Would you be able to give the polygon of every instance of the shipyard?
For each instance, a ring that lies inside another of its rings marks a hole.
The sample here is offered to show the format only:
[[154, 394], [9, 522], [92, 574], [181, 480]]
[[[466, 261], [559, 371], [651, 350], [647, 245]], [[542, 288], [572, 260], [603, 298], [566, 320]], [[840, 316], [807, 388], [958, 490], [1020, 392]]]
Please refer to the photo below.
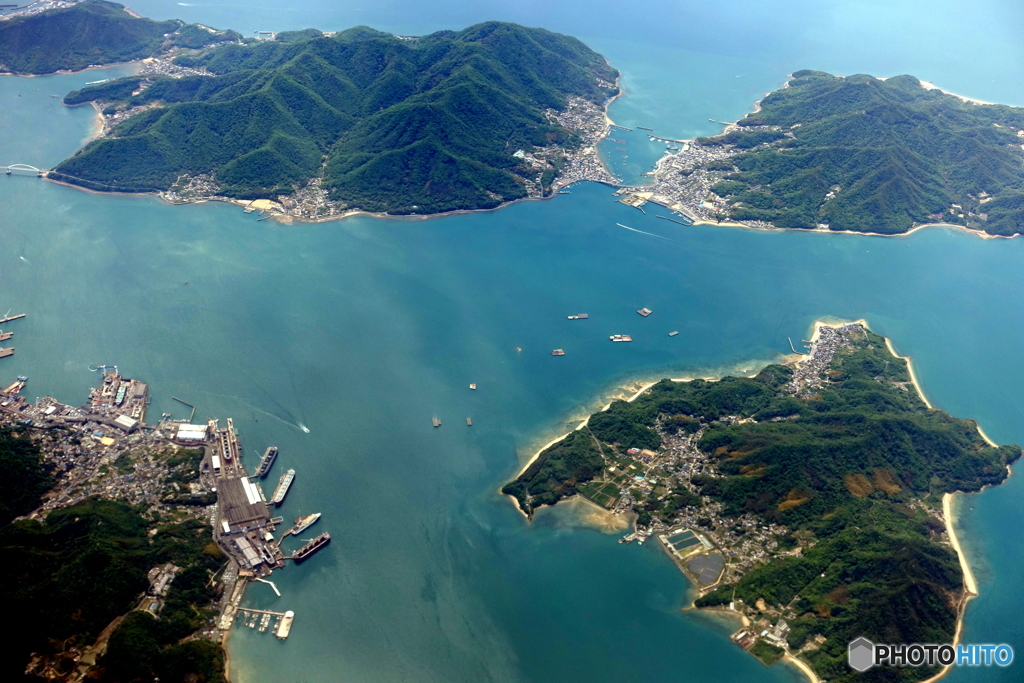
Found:
[[[225, 562], [216, 576], [215, 616], [194, 636], [223, 644], [236, 623], [285, 639], [290, 634], [296, 614], [292, 611], [253, 610], [243, 605], [246, 588], [253, 581], [268, 583], [280, 598], [278, 589], [269, 578], [272, 572], [285, 566], [285, 560], [303, 563], [330, 543], [330, 534], [324, 532], [288, 555], [281, 549], [279, 540], [302, 533], [321, 518], [320, 512], [302, 516], [277, 541], [273, 535], [284, 519], [271, 515], [271, 504], [280, 506], [295, 477], [295, 469], [288, 469], [269, 503], [257, 478], [246, 471], [243, 445], [232, 419], [210, 419], [204, 424], [192, 424], [190, 420], [175, 420], [165, 412], [155, 424], [145, 422], [151, 398], [148, 383], [123, 376], [115, 364], [97, 366], [98, 382], [81, 406], [67, 405], [47, 395], [31, 403], [22, 394], [30, 380], [25, 375], [0, 383], [0, 428], [11, 429], [35, 441], [55, 483], [38, 508], [23, 517], [42, 521], [52, 512], [98, 499], [124, 502], [157, 519], [167, 514], [205, 529]], [[150, 570], [150, 586], [136, 607], [158, 616], [181, 568], [165, 563]], [[94, 665], [96, 652], [89, 649], [71, 652], [83, 673]], [[259, 461], [258, 472], [265, 476], [278, 456], [278, 447], [270, 446]], [[33, 660], [29, 666], [34, 672], [53, 677], [47, 661]], [[102, 651], [105, 641], [94, 646]]]

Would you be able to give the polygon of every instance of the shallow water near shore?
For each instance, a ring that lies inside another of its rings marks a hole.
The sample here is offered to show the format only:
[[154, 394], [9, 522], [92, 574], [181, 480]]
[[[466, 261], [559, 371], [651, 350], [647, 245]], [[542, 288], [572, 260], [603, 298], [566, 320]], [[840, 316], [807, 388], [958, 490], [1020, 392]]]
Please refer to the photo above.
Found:
[[[249, 606], [297, 611], [288, 642], [242, 628], [230, 638], [234, 679], [243, 683], [278, 681], [796, 681], [801, 675], [780, 665], [767, 670], [728, 641], [727, 626], [683, 611], [690, 590], [683, 576], [654, 544], [621, 546], [572, 506], [542, 511], [531, 525], [496, 490], [540, 444], [567, 430], [617, 388], [634, 378], [744, 372], [780, 357], [821, 316], [866, 320], [913, 360], [924, 390], [936, 406], [979, 421], [995, 441], [1024, 443], [1024, 358], [1018, 349], [1024, 328], [1018, 293], [1024, 289], [1024, 240], [986, 240], [944, 227], [891, 238], [679, 226], [614, 202], [611, 188], [586, 183], [551, 201], [518, 203], [501, 211], [424, 220], [354, 218], [316, 225], [263, 222], [221, 203], [171, 207], [154, 198], [97, 196], [28, 177], [0, 177], [0, 310], [29, 313], [10, 327], [17, 355], [0, 361], [0, 381], [29, 374], [28, 393], [81, 402], [98, 377], [88, 369], [107, 362], [152, 385], [151, 420], [165, 410], [187, 418], [171, 395], [198, 405], [196, 416], [234, 417], [250, 464], [272, 442], [282, 449], [269, 485], [285, 466], [299, 471], [282, 516], [324, 512], [314, 531], [331, 531], [334, 543], [305, 564], [273, 574], [283, 598], [257, 583], [246, 596]], [[756, 10], [674, 10], [663, 2], [629, 17], [588, 3], [522, 4], [514, 11], [478, 3], [431, 10], [400, 2], [344, 11], [318, 1], [293, 11], [278, 5], [181, 4], [148, 0], [131, 7], [153, 18], [176, 17], [244, 31], [358, 24], [412, 34], [498, 17], [576, 34], [622, 69], [626, 94], [611, 106], [613, 119], [677, 139], [709, 134], [742, 115], [792, 70], [808, 67], [883, 75], [910, 72], [966, 95], [1022, 105], [1019, 47], [1003, 40], [1004, 25], [981, 37], [966, 28], [959, 39], [974, 61], [952, 60], [939, 44], [954, 5], [885, 10], [891, 25], [865, 42], [868, 14], [791, 2], [789, 43], [758, 34]], [[982, 592], [968, 607], [964, 638], [969, 642], [1007, 642], [1024, 653], [1019, 525], [1024, 517], [1024, 489], [1018, 478], [962, 501], [960, 528]], [[53, 97], [105, 76], [93, 73], [0, 81], [0, 147], [8, 161], [50, 167], [77, 148], [93, 124], [91, 108], [62, 108]], [[663, 149], [634, 129], [623, 177], [634, 183]], [[1005, 669], [958, 669], [947, 680], [1018, 680], [1020, 663]], [[934, 40], [908, 36], [902, 46], [885, 40], [916, 17]], [[633, 344], [610, 344], [614, 333], [633, 334]], [[633, 312], [644, 305], [655, 311], [645, 320]], [[581, 311], [591, 319], [571, 322], [564, 316]], [[623, 231], [617, 222], [661, 237]]]

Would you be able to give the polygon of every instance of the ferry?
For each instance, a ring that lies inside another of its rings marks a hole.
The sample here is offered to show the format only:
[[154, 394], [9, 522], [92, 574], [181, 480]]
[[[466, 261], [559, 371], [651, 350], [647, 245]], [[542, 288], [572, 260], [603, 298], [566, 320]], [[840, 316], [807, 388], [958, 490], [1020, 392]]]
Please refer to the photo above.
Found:
[[295, 469], [290, 469], [285, 473], [283, 474], [276, 488], [271, 501], [272, 504], [280, 506], [288, 492], [289, 489], [294, 480], [295, 474]]
[[296, 536], [300, 534], [320, 519], [322, 513], [314, 513], [312, 514], [300, 517], [295, 520], [295, 525], [287, 531], [285, 535], [291, 535]]
[[608, 338], [614, 342], [633, 342], [631, 335], [612, 335]]
[[278, 454], [278, 449], [276, 446], [272, 446], [267, 448], [259, 464], [256, 475], [257, 477], [262, 478], [266, 477], [270, 470]]

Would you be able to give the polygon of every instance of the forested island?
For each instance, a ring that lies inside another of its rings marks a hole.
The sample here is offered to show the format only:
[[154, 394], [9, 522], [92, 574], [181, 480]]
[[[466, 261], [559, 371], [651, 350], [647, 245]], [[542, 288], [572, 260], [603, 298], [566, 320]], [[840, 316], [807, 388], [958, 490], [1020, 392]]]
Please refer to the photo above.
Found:
[[108, 466], [116, 476], [129, 478], [135, 463], [151, 459], [167, 470], [165, 501], [160, 511], [94, 495], [36, 518], [14, 519], [38, 509], [59, 475], [67, 474], [54, 463], [72, 456], [76, 439], [59, 429], [39, 430], [5, 420], [0, 427], [0, 465], [5, 473], [0, 488], [0, 549], [5, 559], [0, 568], [8, 608], [17, 624], [7, 632], [0, 667], [4, 680], [71, 680], [86, 672], [89, 680], [121, 682], [158, 679], [169, 682], [218, 683], [224, 682], [224, 653], [220, 644], [194, 636], [217, 613], [213, 606], [219, 594], [210, 581], [228, 560], [213, 541], [210, 525], [195, 514], [195, 500], [176, 507], [179, 486], [197, 478], [202, 451], [174, 448], [151, 454], [129, 453]]
[[610, 511], [636, 513], [637, 532], [623, 540], [656, 538], [699, 589], [696, 607], [727, 609], [747, 620], [733, 640], [769, 664], [786, 655], [798, 658], [829, 681], [919, 681], [936, 674], [937, 668], [877, 669], [858, 675], [846, 665], [847, 644], [859, 636], [885, 643], [951, 643], [968, 593], [957, 554], [951, 545], [942, 496], [955, 491], [974, 492], [1006, 480], [1009, 465], [1022, 455], [1019, 446], [992, 446], [975, 424], [929, 407], [918, 393], [906, 360], [891, 353], [884, 339], [857, 323], [834, 327], [819, 324], [810, 355], [794, 365], [770, 365], [753, 377], [727, 377], [717, 381], [660, 381], [629, 401], [616, 401], [559, 442], [545, 449], [502, 493], [513, 496], [526, 514], [578, 494]]
[[816, 71], [798, 71], [785, 86], [760, 100], [757, 110], [729, 126], [722, 135], [696, 139], [660, 161], [653, 186], [630, 188], [633, 192], [650, 191], [659, 203], [674, 205], [697, 220], [741, 222], [750, 226], [898, 234], [929, 223], [955, 224], [993, 235], [1010, 236], [1024, 232], [1024, 108], [978, 103], [926, 86], [911, 75], [880, 79], [866, 75], [836, 76]]
[[176, 56], [164, 73], [146, 73], [91, 86], [67, 95], [64, 104], [94, 103], [107, 119], [104, 134], [47, 174], [52, 179], [100, 191], [159, 192], [173, 202], [215, 197], [272, 200], [284, 209], [302, 206], [296, 215], [335, 215], [342, 210], [415, 214], [491, 208], [519, 198], [549, 194], [559, 173], [576, 178], [589, 163], [579, 155], [584, 147], [596, 160], [592, 138], [605, 129], [604, 103], [618, 92], [616, 71], [600, 56], [575, 38], [507, 23], [489, 22], [458, 31], [444, 31], [421, 37], [399, 37], [361, 26], [331, 35], [313, 29], [276, 35], [273, 40], [236, 42]]
[[219, 43], [241, 40], [241, 35], [233, 31], [218, 31], [207, 27], [175, 20], [158, 22], [129, 13], [122, 5], [102, 0], [87, 0], [71, 6], [26, 16], [18, 16], [0, 22], [0, 71], [21, 75], [39, 75], [148, 58], [178, 48], [200, 48]]

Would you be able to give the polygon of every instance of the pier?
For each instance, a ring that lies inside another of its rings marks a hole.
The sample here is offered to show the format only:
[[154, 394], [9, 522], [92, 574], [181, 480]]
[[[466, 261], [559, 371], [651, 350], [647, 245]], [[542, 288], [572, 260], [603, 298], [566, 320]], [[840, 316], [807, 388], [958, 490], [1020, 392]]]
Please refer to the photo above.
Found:
[[648, 134], [648, 137], [653, 140], [665, 142], [684, 143], [690, 143], [692, 140], [675, 139], [667, 138], [656, 136], [652, 134]]
[[694, 224], [691, 222], [686, 222], [665, 216], [660, 215], [656, 215], [656, 217], [676, 223], [682, 225], [687, 226], [691, 226]]
[[248, 608], [238, 608], [234, 616], [242, 615], [243, 625], [252, 628], [258, 628], [259, 632], [266, 632], [272, 619], [276, 619], [273, 630], [277, 637], [283, 639], [287, 638], [294, 616], [294, 612], [280, 612]]
[[27, 317], [24, 313], [11, 316], [8, 311], [8, 315], [0, 320], [0, 325], [16, 320]]
[[181, 399], [172, 396], [172, 399], [187, 406], [191, 408], [192, 410], [189, 420], [189, 424], [191, 424], [194, 417], [195, 411], [196, 410], [195, 406]]

